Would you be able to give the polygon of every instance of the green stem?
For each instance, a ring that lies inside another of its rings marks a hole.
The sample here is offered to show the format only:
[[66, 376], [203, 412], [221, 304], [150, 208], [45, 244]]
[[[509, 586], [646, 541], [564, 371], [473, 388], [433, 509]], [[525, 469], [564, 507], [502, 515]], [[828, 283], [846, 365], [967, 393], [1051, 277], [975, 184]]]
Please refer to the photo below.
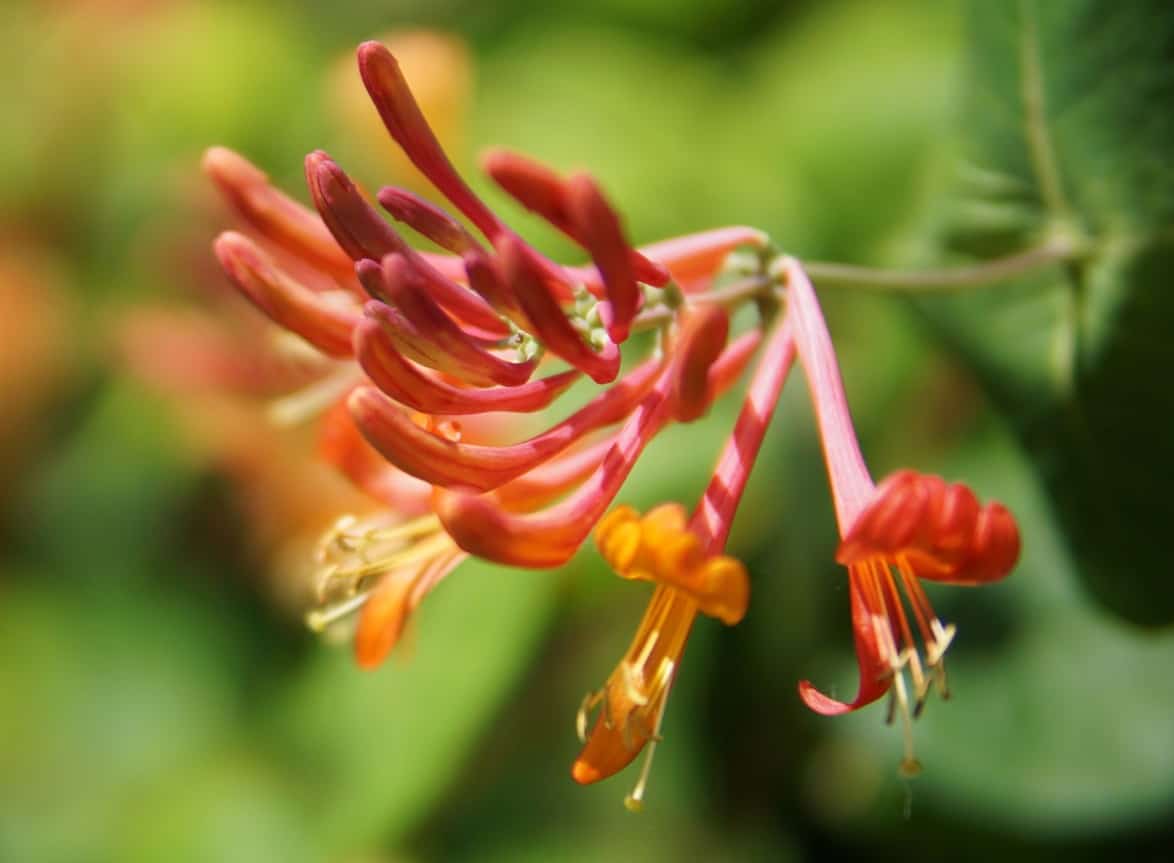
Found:
[[[716, 290], [687, 295], [688, 304], [720, 305], [732, 308], [770, 291], [777, 286], [773, 280], [765, 276], [753, 276], [732, 283]], [[641, 313], [633, 320], [632, 331], [637, 332], [655, 329], [673, 320], [681, 309], [665, 306], [656, 306]]]
[[980, 287], [1014, 278], [1046, 265], [1073, 259], [1077, 253], [1077, 245], [1068, 239], [1057, 237], [1032, 249], [968, 266], [910, 271], [878, 269], [824, 262], [802, 261], [802, 266], [812, 281], [820, 287], [851, 287], [912, 293], [948, 292]]
[[[1079, 244], [1067, 236], [1055, 236], [1040, 245], [1025, 251], [968, 266], [910, 271], [881, 269], [826, 262], [800, 261], [809, 278], [821, 288], [845, 287], [907, 293], [944, 293], [982, 287], [1017, 277], [1047, 265], [1075, 259], [1080, 252]], [[688, 303], [715, 304], [731, 308], [752, 300], [780, 296], [781, 289], [776, 278], [764, 275], [748, 277], [713, 291], [688, 295]], [[644, 310], [632, 323], [633, 332], [650, 331], [671, 322], [681, 309], [660, 305]]]

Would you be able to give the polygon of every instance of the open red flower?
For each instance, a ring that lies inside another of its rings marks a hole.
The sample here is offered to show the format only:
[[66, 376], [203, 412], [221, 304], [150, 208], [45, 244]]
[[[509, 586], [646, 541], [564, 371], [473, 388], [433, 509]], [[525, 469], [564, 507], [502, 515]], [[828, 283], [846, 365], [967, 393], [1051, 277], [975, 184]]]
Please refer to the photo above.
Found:
[[908, 470], [899, 471], [875, 487], [859, 450], [831, 341], [812, 287], [797, 261], [784, 260], [779, 268], [787, 290], [789, 312], [795, 323], [797, 344], [818, 419], [842, 541], [835, 557], [848, 568], [852, 621], [861, 681], [856, 697], [849, 703], [835, 701], [804, 680], [798, 690], [809, 708], [831, 716], [861, 708], [891, 692], [894, 711], [902, 717], [905, 740], [904, 773], [915, 774], [920, 768], [913, 754], [912, 719], [918, 716], [933, 685], [947, 696], [943, 657], [954, 635], [954, 627], [938, 620], [920, 583], [921, 579], [966, 586], [990, 583], [1006, 576], [1019, 558], [1020, 540], [1014, 517], [997, 501], [981, 506], [970, 488]]

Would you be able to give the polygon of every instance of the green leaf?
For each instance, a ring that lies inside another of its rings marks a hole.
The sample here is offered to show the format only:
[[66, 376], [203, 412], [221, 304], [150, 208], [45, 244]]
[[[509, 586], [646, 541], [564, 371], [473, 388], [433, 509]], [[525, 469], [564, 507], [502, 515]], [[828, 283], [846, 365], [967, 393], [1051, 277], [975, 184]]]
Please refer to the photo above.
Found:
[[945, 239], [952, 247], [984, 258], [1056, 240], [1077, 246], [1075, 259], [1000, 287], [919, 301], [920, 307], [971, 362], [1014, 424], [1047, 487], [1070, 544], [1077, 572], [1100, 601], [1133, 622], [1155, 625], [1174, 621], [1174, 584], [1158, 540], [1174, 523], [1174, 500], [1165, 485], [1174, 474], [1174, 392], [1174, 353], [1169, 342], [1174, 296], [1167, 283], [1174, 259], [1174, 27], [1167, 4], [1158, 0], [1125, 4], [1096, 0], [1055, 2], [972, 2], [968, 21], [970, 74], [958, 197], [950, 208]]
[[329, 849], [354, 852], [394, 839], [428, 813], [455, 778], [476, 741], [522, 674], [553, 611], [557, 574], [499, 569], [473, 560], [461, 565], [424, 603], [415, 617], [419, 637], [401, 648], [412, 655], [391, 660], [375, 673], [357, 669], [347, 650], [324, 650], [273, 708], [272, 736], [288, 763], [297, 765], [315, 794], [311, 804], [314, 832]]

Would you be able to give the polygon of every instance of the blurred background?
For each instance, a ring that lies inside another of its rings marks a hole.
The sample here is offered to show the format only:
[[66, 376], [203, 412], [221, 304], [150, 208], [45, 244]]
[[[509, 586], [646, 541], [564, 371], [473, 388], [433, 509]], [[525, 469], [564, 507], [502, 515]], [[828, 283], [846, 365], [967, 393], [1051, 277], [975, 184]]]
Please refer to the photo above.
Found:
[[[563, 169], [590, 168], [614, 197], [638, 243], [722, 224], [756, 225], [797, 256], [879, 265], [943, 260], [935, 224], [964, 130], [967, 18], [955, 3], [851, 0], [616, 0], [563, 8], [524, 0], [344, 0], [328, 4], [214, 0], [5, 0], [0, 14], [0, 618], [0, 861], [397, 861], [890, 859], [1158, 859], [1174, 838], [1174, 633], [1132, 625], [1101, 607], [1073, 574], [1078, 564], [1031, 458], [954, 340], [940, 338], [931, 314], [898, 296], [834, 288], [824, 294], [854, 410], [875, 475], [906, 465], [964, 480], [1018, 514], [1026, 546], [1016, 574], [991, 589], [934, 593], [937, 611], [960, 628], [949, 658], [953, 700], [931, 703], [915, 729], [924, 775], [911, 783], [897, 776], [901, 737], [879, 707], [836, 720], [811, 715], [795, 695], [802, 677], [847, 694], [856, 684], [844, 573], [834, 565], [835, 525], [803, 386], [789, 385], [731, 542], [754, 576], [751, 614], [733, 630], [706, 619], [696, 630], [670, 703], [644, 815], [623, 810], [632, 772], [584, 790], [569, 780], [581, 696], [602, 683], [631, 638], [648, 592], [608, 574], [590, 548], [562, 572], [536, 574], [467, 564], [424, 603], [407, 646], [374, 674], [355, 669], [348, 646], [325, 643], [303, 628], [304, 572], [316, 535], [339, 514], [371, 506], [314, 460], [311, 432], [272, 427], [264, 410], [275, 381], [208, 248], [226, 218], [198, 164], [207, 145], [234, 147], [303, 201], [302, 155], [323, 147], [367, 186], [418, 183], [379, 127], [354, 72], [353, 46], [375, 36], [391, 44], [455, 160], [474, 178], [476, 152], [490, 144], [516, 148]], [[622, 496], [637, 505], [697, 497], [737, 405], [729, 401], [707, 421], [672, 430], [652, 447]], [[561, 240], [485, 191], [539, 246], [566, 256]]]

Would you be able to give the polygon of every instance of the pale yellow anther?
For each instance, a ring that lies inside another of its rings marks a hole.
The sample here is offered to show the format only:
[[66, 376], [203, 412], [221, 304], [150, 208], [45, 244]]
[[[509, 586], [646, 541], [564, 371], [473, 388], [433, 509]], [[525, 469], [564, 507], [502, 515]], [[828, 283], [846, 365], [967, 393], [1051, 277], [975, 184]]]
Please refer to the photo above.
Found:
[[378, 578], [394, 571], [409, 568], [417, 572], [431, 561], [454, 550], [454, 545], [433, 514], [403, 522], [397, 522], [381, 516], [361, 520], [350, 515], [339, 518], [320, 540], [316, 556], [319, 566], [314, 576], [313, 586], [319, 607], [308, 612], [304, 620], [311, 629], [319, 632], [362, 608], [371, 596]]

